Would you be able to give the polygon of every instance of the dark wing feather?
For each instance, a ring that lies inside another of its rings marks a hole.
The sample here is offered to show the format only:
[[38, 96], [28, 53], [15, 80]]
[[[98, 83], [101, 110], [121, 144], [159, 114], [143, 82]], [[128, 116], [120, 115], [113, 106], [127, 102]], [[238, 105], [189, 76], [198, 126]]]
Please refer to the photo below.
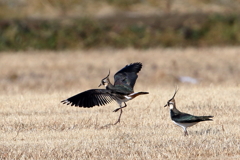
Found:
[[172, 120], [176, 121], [174, 122], [185, 123], [199, 122], [202, 121], [211, 121], [213, 120], [209, 118], [211, 118], [214, 116], [196, 116], [185, 113], [180, 113], [178, 114], [172, 114]]
[[136, 80], [138, 77], [137, 73], [141, 70], [142, 66], [143, 65], [139, 62], [135, 63], [134, 63], [127, 65], [116, 73], [114, 76], [114, 81], [115, 79], [114, 85], [123, 85], [131, 87], [132, 90], [135, 84]]
[[61, 101], [64, 104], [70, 105], [72, 106], [87, 107], [89, 108], [95, 106], [102, 106], [107, 104], [113, 101], [114, 100], [116, 100], [116, 97], [109, 92], [108, 90], [102, 89], [90, 89], [92, 90], [88, 90], [73, 96], [65, 100]]

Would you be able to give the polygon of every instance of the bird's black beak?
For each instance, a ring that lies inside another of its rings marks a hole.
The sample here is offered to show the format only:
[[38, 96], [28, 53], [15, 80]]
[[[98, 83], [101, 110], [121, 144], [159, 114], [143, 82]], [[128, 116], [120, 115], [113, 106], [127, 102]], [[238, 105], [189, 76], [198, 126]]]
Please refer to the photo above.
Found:
[[169, 105], [167, 104], [163, 107], [167, 107]]
[[98, 87], [102, 86], [102, 83], [100, 83], [100, 85]]

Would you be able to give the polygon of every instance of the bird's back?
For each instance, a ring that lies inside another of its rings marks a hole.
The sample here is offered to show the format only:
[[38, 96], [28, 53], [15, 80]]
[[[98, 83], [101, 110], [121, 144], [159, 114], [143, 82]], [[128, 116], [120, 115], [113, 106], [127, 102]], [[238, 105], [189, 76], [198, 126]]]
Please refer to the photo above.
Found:
[[196, 116], [189, 114], [181, 112], [177, 113], [177, 114], [172, 112], [171, 110], [171, 116], [172, 120], [176, 121], [174, 122], [185, 123], [190, 123], [204, 121], [211, 121], [213, 120], [209, 118], [213, 118], [213, 116]]

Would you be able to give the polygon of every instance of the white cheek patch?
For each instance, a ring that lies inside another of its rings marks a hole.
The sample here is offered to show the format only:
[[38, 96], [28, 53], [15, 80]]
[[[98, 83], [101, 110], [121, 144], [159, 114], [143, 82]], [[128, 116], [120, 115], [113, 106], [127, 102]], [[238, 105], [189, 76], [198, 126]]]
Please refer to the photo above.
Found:
[[172, 109], [174, 108], [174, 104], [172, 103], [171, 102], [169, 106], [171, 110]]

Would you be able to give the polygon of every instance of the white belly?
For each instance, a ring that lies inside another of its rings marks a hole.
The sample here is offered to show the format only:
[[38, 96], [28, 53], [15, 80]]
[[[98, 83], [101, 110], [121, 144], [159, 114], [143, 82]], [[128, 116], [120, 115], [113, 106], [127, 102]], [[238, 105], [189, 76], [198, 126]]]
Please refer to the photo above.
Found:
[[190, 127], [198, 123], [199, 122], [187, 123], [181, 123], [172, 121], [175, 123], [175, 124], [181, 127], [185, 128]]

